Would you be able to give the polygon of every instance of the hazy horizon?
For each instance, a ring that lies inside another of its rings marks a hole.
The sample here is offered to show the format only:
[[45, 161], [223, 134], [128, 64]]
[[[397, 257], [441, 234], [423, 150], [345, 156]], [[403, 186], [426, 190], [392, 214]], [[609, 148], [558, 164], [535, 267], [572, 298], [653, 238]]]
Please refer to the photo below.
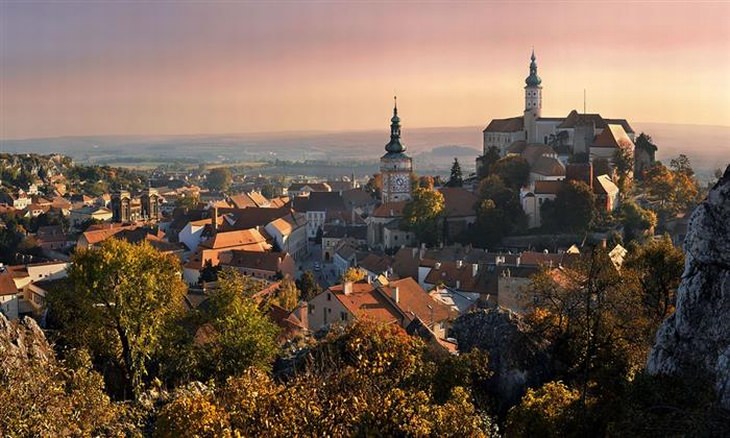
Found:
[[2, 2], [0, 13], [0, 140], [87, 135], [207, 135], [225, 133], [318, 132], [366, 131], [387, 128], [394, 93], [398, 95], [405, 128], [482, 126], [492, 119], [521, 114], [530, 50], [534, 47], [543, 84], [543, 115], [563, 116], [573, 109], [582, 110], [585, 89], [588, 112], [636, 121], [724, 126], [730, 118], [730, 88], [716, 84], [730, 75], [730, 2], [703, 2], [554, 3], [530, 2], [369, 3], [359, 2], [89, 2]]

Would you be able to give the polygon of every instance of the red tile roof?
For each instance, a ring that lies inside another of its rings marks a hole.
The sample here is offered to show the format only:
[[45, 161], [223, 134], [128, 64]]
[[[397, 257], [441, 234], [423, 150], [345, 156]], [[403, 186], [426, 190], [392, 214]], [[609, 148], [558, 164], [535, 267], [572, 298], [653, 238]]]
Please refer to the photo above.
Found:
[[519, 116], [515, 117], [503, 119], [493, 119], [489, 124], [484, 130], [483, 132], [498, 132], [498, 133], [522, 131], [524, 128], [524, 116]]

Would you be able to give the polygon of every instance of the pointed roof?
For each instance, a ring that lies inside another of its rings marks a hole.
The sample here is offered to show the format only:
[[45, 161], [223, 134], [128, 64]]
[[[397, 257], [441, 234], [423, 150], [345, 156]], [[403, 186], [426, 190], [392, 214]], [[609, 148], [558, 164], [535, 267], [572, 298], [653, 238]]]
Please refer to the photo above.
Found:
[[401, 132], [400, 119], [398, 115], [397, 108], [397, 98], [398, 97], [394, 96], [394, 103], [393, 116], [391, 119], [391, 133], [390, 142], [384, 147], [388, 154], [396, 154], [405, 152], [406, 148], [401, 142], [400, 135], [401, 137]]
[[526, 87], [536, 87], [540, 86], [541, 82], [541, 78], [537, 74], [537, 69], [536, 58], [534, 52], [534, 48], [531, 55], [530, 72], [529, 76], [525, 79]]

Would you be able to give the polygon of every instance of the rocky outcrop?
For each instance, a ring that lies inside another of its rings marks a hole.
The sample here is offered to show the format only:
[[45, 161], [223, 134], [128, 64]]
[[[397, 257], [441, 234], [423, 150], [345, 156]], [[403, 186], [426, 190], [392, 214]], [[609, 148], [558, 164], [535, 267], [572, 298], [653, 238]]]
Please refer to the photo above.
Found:
[[707, 198], [694, 211], [688, 224], [688, 232], [684, 244], [686, 257], [685, 268], [677, 294], [676, 312], [663, 323], [658, 332], [655, 343], [648, 360], [647, 368], [650, 373], [683, 376], [706, 376], [714, 382], [717, 394], [723, 407], [730, 409], [730, 165], [722, 178], [710, 191]]
[[18, 321], [14, 322], [10, 321], [0, 312], [0, 366], [6, 368], [13, 365], [30, 361], [45, 362], [55, 361], [54, 353], [47, 341], [43, 332], [35, 321], [29, 317], [25, 317]]
[[464, 352], [477, 348], [488, 353], [490, 370], [494, 373], [492, 380], [492, 388], [500, 397], [502, 406], [509, 406], [517, 403], [528, 387], [538, 386], [549, 379], [551, 373], [547, 342], [530, 335], [528, 325], [514, 312], [501, 308], [487, 309], [462, 315], [454, 323], [452, 332], [457, 341], [459, 351]]

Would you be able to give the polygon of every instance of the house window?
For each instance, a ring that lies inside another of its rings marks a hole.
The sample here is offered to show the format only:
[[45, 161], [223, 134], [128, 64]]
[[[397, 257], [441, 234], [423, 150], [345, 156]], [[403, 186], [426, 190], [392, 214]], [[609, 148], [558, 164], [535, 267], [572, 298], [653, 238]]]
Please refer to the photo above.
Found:
[[347, 312], [341, 312], [340, 316], [341, 320], [342, 321], [346, 321], [348, 320], [348, 316]]
[[331, 301], [331, 295], [329, 292], [327, 295], [327, 301]]
[[313, 304], [309, 304], [308, 308], [308, 312], [309, 314], [313, 314], [315, 309], [315, 306]]

